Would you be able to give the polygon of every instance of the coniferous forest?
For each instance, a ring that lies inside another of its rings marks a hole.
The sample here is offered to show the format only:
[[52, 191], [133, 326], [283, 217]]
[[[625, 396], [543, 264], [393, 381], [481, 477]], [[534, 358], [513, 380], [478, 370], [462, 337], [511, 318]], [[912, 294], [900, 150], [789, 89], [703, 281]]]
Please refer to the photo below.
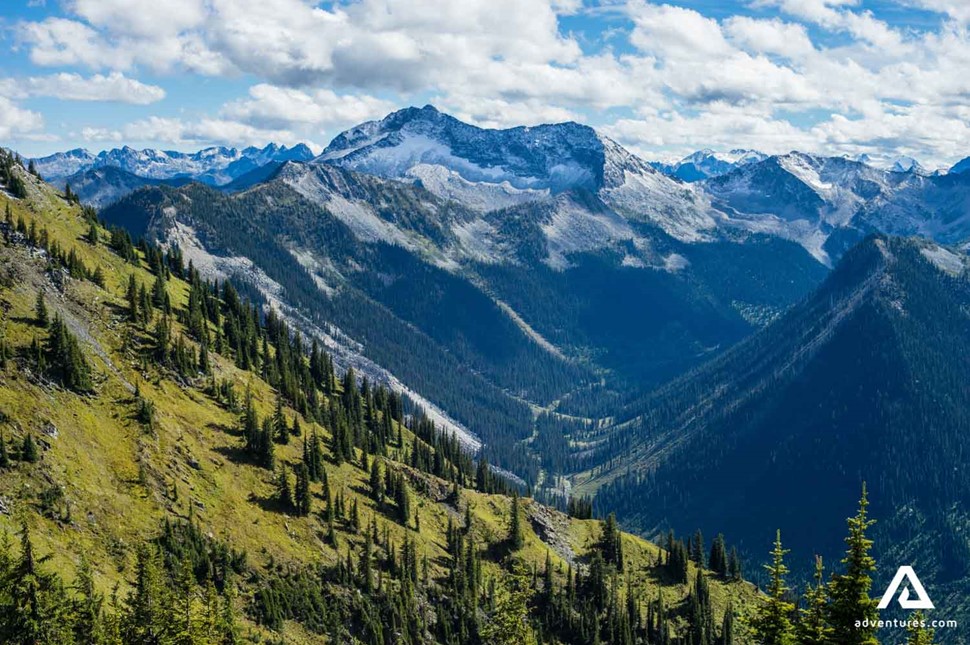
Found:
[[[762, 284], [764, 301], [743, 313], [708, 292], [710, 274], [724, 272], [729, 296], [751, 299], [750, 254], [730, 260], [708, 249], [689, 276], [614, 274], [610, 252], [577, 257], [575, 274], [514, 263], [476, 266], [475, 280], [457, 275], [441, 257], [422, 257], [403, 245], [363, 242], [341, 217], [279, 180], [234, 193], [199, 184], [147, 186], [99, 212], [84, 204], [68, 183], [57, 189], [12, 151], [0, 150], [0, 643], [193, 644], [272, 643], [657, 645], [958, 643], [937, 612], [876, 610], [883, 587], [900, 562], [915, 561], [954, 616], [970, 566], [964, 455], [968, 401], [964, 382], [970, 289], [964, 273], [940, 267], [940, 246], [873, 233], [849, 250], [814, 292], [781, 313], [818, 275], [797, 262]], [[430, 195], [422, 185], [393, 184], [331, 166], [312, 175], [374, 205], [381, 215], [443, 246], [451, 241], [444, 223], [471, 222], [471, 209]], [[555, 214], [546, 204], [514, 206], [491, 214], [528, 259], [542, 241], [538, 220]], [[600, 336], [619, 341], [580, 361], [557, 347], [583, 352]], [[689, 325], [643, 318], [652, 307], [676, 313]], [[596, 198], [578, 191], [568, 197], [594, 211], [604, 207]], [[776, 260], [783, 244], [767, 241], [754, 255]], [[361, 274], [334, 288], [335, 266]], [[309, 267], [306, 253], [334, 261], [330, 268]], [[901, 455], [921, 450], [938, 458], [914, 462]], [[638, 315], [619, 321], [627, 297]], [[904, 622], [890, 631], [877, 626], [884, 617]], [[806, 504], [826, 511], [806, 523]], [[515, 311], [546, 331], [553, 344]]]

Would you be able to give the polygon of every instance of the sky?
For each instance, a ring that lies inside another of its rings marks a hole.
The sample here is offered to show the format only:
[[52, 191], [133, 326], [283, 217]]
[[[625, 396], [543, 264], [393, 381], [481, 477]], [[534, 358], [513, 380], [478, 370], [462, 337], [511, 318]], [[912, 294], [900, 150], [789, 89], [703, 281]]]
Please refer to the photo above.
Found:
[[946, 167], [970, 154], [970, 0], [601, 0], [345, 0], [0, 0], [0, 144], [32, 157], [82, 146], [93, 151], [125, 145], [192, 151], [210, 145], [308, 144], [318, 152], [341, 130], [410, 105], [431, 104], [469, 123], [496, 128], [571, 120], [589, 124], [647, 159], [674, 159], [698, 149], [754, 149], [771, 154], [794, 151], [891, 159], [911, 155], [930, 169]]

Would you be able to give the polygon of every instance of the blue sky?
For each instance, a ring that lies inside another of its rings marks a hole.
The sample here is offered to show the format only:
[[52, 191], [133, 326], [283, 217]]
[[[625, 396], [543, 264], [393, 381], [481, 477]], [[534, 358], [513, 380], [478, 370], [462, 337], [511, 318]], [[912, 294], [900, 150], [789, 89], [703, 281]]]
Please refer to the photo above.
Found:
[[800, 150], [887, 159], [912, 155], [931, 168], [944, 167], [970, 154], [970, 34], [970, 2], [959, 0], [701, 0], [584, 2], [575, 0], [359, 0], [323, 3], [299, 0], [3, 0], [0, 19], [4, 64], [0, 73], [0, 143], [32, 156], [75, 147], [96, 150], [124, 145], [189, 150], [205, 146], [308, 142], [318, 150], [342, 129], [408, 105], [430, 103], [465, 120], [490, 128], [572, 119], [590, 124], [647, 158], [675, 158], [698, 148], [753, 148], [772, 153]]

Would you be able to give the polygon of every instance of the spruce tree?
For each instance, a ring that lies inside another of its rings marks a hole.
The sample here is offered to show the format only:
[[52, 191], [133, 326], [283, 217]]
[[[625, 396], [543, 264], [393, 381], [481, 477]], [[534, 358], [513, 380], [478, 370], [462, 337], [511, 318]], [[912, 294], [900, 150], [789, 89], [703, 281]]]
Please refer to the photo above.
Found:
[[844, 573], [833, 575], [829, 587], [828, 621], [832, 628], [834, 640], [843, 645], [872, 645], [876, 643], [876, 623], [878, 619], [877, 600], [869, 596], [876, 564], [871, 554], [872, 541], [867, 536], [867, 531], [876, 522], [868, 518], [868, 503], [866, 487], [864, 483], [857, 514], [847, 520], [849, 532], [845, 540], [847, 545], [846, 556], [841, 560], [845, 568]]
[[139, 291], [134, 274], [130, 274], [126, 290], [126, 298], [128, 309], [128, 317], [131, 322], [137, 322], [140, 320], [139, 307]]
[[734, 614], [734, 610], [730, 602], [725, 610], [725, 611], [722, 621], [720, 637], [718, 641], [719, 645], [734, 645], [735, 639]]
[[279, 467], [276, 478], [276, 499], [280, 507], [283, 511], [288, 513], [292, 511], [294, 507], [294, 499], [287, 467], [284, 464]]
[[49, 316], [48, 311], [42, 290], [38, 290], [35, 306], [35, 321], [38, 326], [45, 328], [49, 325]]
[[375, 458], [372, 463], [369, 482], [371, 496], [379, 508], [383, 504], [384, 494], [384, 479], [381, 473], [380, 464], [379, 460]]
[[935, 630], [926, 626], [926, 620], [923, 612], [920, 610], [914, 613], [909, 620], [907, 626], [907, 645], [934, 645]]
[[723, 534], [719, 534], [713, 539], [708, 565], [709, 569], [714, 572], [723, 579], [727, 578], [728, 574], [728, 560], [724, 538]]
[[311, 513], [312, 499], [310, 489], [310, 479], [306, 464], [301, 461], [296, 470], [296, 483], [294, 493], [294, 500], [296, 513], [301, 516], [307, 516]]
[[7, 448], [6, 442], [4, 434], [0, 431], [0, 468], [7, 468], [10, 466], [11, 462]]
[[22, 444], [20, 456], [20, 460], [30, 463], [36, 463], [40, 458], [36, 443], [33, 438], [33, 437], [29, 432], [25, 434]]
[[289, 444], [290, 433], [283, 410], [283, 406], [282, 395], [278, 392], [276, 400], [276, 404], [274, 414], [272, 418], [274, 440], [281, 444]]
[[796, 627], [797, 642], [801, 645], [824, 645], [831, 642], [832, 630], [827, 622], [826, 615], [828, 599], [827, 589], [824, 579], [824, 568], [821, 556], [816, 556], [813, 579], [813, 583], [809, 584], [803, 598], [803, 605], [799, 611], [800, 618]]
[[518, 550], [522, 548], [524, 544], [524, 535], [521, 523], [520, 502], [518, 492], [513, 493], [511, 502], [508, 541], [509, 545], [512, 550]]
[[771, 564], [765, 566], [769, 576], [769, 583], [766, 602], [760, 607], [758, 613], [752, 622], [757, 641], [761, 645], [792, 645], [795, 641], [793, 628], [790, 618], [795, 606], [787, 600], [788, 587], [785, 580], [789, 568], [784, 564], [784, 556], [789, 552], [782, 547], [780, 529], [776, 535]]

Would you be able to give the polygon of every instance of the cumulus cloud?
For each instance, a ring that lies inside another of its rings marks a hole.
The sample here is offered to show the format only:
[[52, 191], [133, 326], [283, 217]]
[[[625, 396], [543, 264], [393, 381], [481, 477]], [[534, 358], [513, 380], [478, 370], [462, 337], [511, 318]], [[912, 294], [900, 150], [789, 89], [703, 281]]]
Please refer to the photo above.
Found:
[[279, 87], [268, 84], [259, 84], [250, 88], [248, 98], [230, 102], [223, 107], [222, 114], [228, 118], [266, 128], [287, 128], [297, 125], [306, 125], [323, 128], [354, 125], [362, 121], [375, 119], [394, 109], [392, 103], [367, 95], [337, 94], [328, 88], [309, 92], [292, 88]]
[[41, 115], [33, 111], [22, 109], [7, 97], [0, 95], [0, 139], [20, 139], [37, 133], [42, 130], [44, 123]]
[[89, 141], [150, 141], [182, 146], [194, 146], [220, 144], [235, 145], [263, 145], [269, 142], [277, 142], [287, 144], [299, 143], [300, 139], [289, 130], [260, 128], [252, 125], [227, 119], [207, 118], [192, 120], [178, 118], [153, 116], [131, 122], [116, 130], [89, 128], [83, 132]]
[[[131, 134], [173, 143], [228, 142], [317, 135], [380, 116], [402, 103], [432, 100], [460, 117], [491, 128], [572, 119], [600, 124], [624, 142], [643, 151], [687, 150], [698, 146], [759, 147], [771, 152], [802, 148], [836, 152], [880, 146], [919, 152], [924, 161], [944, 163], [970, 149], [960, 118], [970, 96], [970, 4], [961, 0], [890, 0], [900, 6], [938, 11], [941, 21], [930, 28], [908, 29], [887, 22], [863, 0], [743, 0], [759, 14], [711, 17], [679, 0], [629, 0], [589, 9], [579, 0], [359, 0], [337, 3], [293, 0], [63, 0], [64, 15], [16, 25], [19, 41], [36, 65], [87, 67], [96, 75], [60, 74], [40, 77], [28, 96], [51, 95], [146, 104], [159, 98], [163, 89], [135, 80], [140, 69], [253, 79], [246, 95], [214, 107], [210, 118], [151, 117], [115, 130], [90, 129], [85, 136], [106, 140]], [[626, 39], [616, 50], [565, 30], [561, 17], [585, 11], [610, 16], [611, 44]]]
[[31, 97], [51, 97], [65, 100], [122, 102], [137, 105], [149, 105], [165, 98], [165, 92], [161, 87], [145, 84], [137, 80], [129, 78], [119, 72], [113, 72], [107, 75], [96, 74], [87, 78], [73, 72], [23, 78], [10, 78], [0, 80], [0, 86], [7, 96], [21, 99]]

